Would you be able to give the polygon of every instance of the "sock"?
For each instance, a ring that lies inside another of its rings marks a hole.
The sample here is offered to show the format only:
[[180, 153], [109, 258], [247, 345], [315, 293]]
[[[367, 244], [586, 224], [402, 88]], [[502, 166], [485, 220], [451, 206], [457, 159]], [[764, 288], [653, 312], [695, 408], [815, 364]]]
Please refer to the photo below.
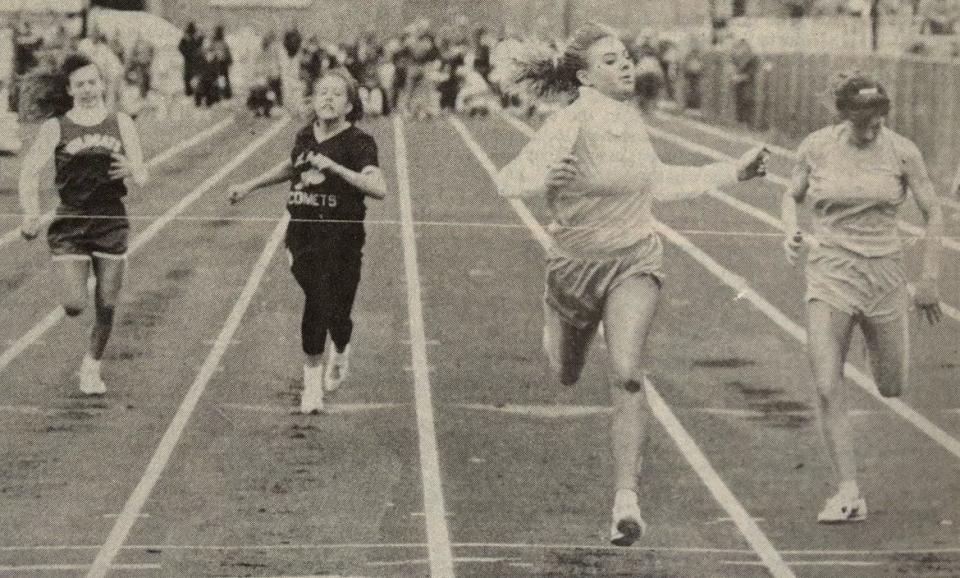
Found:
[[81, 369], [86, 372], [92, 373], [99, 376], [101, 362], [100, 360], [94, 359], [89, 353], [84, 356]]
[[628, 506], [632, 507], [638, 505], [638, 496], [634, 490], [621, 488], [617, 490], [615, 497], [615, 507], [621, 507]]
[[855, 480], [843, 480], [840, 484], [838, 493], [844, 496], [851, 497], [859, 497], [859, 491], [857, 483]]

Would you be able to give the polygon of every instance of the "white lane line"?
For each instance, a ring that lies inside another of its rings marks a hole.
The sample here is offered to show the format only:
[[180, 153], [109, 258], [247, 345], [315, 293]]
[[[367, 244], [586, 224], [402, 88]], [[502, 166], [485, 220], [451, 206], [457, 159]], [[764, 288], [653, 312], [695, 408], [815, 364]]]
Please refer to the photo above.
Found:
[[[139, 234], [129, 246], [128, 255], [134, 254], [180, 213], [211, 189], [238, 167], [281, 130], [290, 120], [283, 119], [270, 127], [266, 132], [243, 149], [237, 156], [208, 178]], [[35, 343], [43, 334], [61, 321], [65, 316], [62, 307], [56, 307], [26, 333], [15, 341], [0, 355], [0, 372], [4, 371], [12, 361], [31, 345]]]
[[473, 410], [547, 419], [558, 419], [600, 415], [608, 415], [612, 412], [612, 408], [605, 406], [555, 405], [529, 405], [507, 404], [497, 405], [460, 403], [462, 404], [454, 404], [454, 407]]
[[[91, 566], [88, 564], [50, 564], [47, 565], [0, 566], [0, 573], [39, 572], [66, 571], [70, 571], [85, 570]], [[111, 570], [160, 570], [162, 565], [156, 564], [118, 564], [110, 567]]]
[[[224, 129], [234, 123], [234, 119], [231, 117], [220, 122], [199, 133], [186, 141], [182, 141], [168, 148], [146, 162], [147, 166], [152, 167], [156, 166], [166, 161], [180, 153], [211, 137]], [[0, 248], [21, 237], [18, 227], [0, 236]], [[41, 222], [44, 227], [53, 219], [54, 211], [51, 210], [41, 216]]]
[[[668, 432], [682, 454], [704, 483], [715, 499], [734, 520], [738, 529], [775, 578], [795, 578], [794, 574], [773, 545], [739, 501], [723, 481], [694, 441], [677, 419], [649, 380], [645, 379], [645, 390], [653, 414]], [[489, 158], [462, 123], [451, 116], [450, 121], [458, 130], [474, 154], [484, 166], [493, 182], [497, 182], [498, 173], [486, 167], [493, 167]], [[536, 228], [542, 230], [542, 226], [534, 220]]]
[[[395, 403], [345, 403], [331, 404], [326, 404], [322, 413], [337, 414], [347, 414], [394, 409], [407, 406], [409, 404]], [[252, 412], [281, 415], [299, 415], [298, 409], [292, 406], [243, 404], [233, 403], [223, 403], [222, 407], [230, 409]]]
[[[810, 566], [825, 567], [832, 566], [855, 567], [868, 567], [888, 565], [888, 562], [853, 561], [854, 560], [811, 560], [809, 561], [793, 561], [788, 564], [791, 566]], [[752, 561], [741, 561], [721, 560], [720, 564], [743, 566], [761, 566], [762, 562]]]
[[[751, 288], [745, 279], [725, 268], [687, 239], [665, 224], [657, 223], [658, 230], [673, 243], [682, 249], [718, 278], [734, 290], [739, 298], [746, 299], [784, 330], [802, 343], [806, 345], [806, 332], [796, 323]], [[948, 434], [910, 406], [898, 399], [881, 397], [873, 380], [849, 362], [844, 367], [846, 376], [881, 403], [909, 422], [915, 427], [956, 457], [960, 458], [960, 442]], [[780, 221], [748, 204], [733, 198], [719, 191], [714, 191], [713, 196], [779, 230], [784, 230]], [[697, 144], [675, 137], [680, 140], [675, 142], [692, 150], [706, 149], [702, 154], [727, 156]], [[530, 127], [511, 117], [505, 116], [511, 124], [526, 134], [532, 134]]]
[[795, 575], [777, 550], [719, 475], [695, 441], [676, 417], [649, 379], [644, 379], [645, 390], [652, 413], [667, 431], [682, 454], [704, 483], [714, 498], [728, 514], [739, 530], [760, 558], [761, 562], [774, 577], [794, 577]]
[[91, 569], [87, 574], [87, 578], [102, 578], [107, 572], [124, 543], [175, 449], [207, 385], [216, 372], [220, 362], [242, 320], [273, 257], [283, 238], [289, 216], [285, 215], [274, 229], [217, 339], [155, 451], [140, 481], [128, 499], [105, 543], [98, 553]]
[[[648, 125], [648, 132], [655, 137], [691, 151], [700, 154], [716, 161], [733, 161], [735, 157], [698, 143], [689, 140], [673, 133]], [[902, 220], [897, 220], [898, 227], [902, 230], [917, 237], [925, 236], [925, 229]], [[790, 188], [791, 180], [773, 173], [766, 174], [766, 180], [786, 188]], [[956, 252], [960, 252], [960, 241], [946, 236], [941, 239], [943, 246]]]
[[413, 215], [405, 132], [402, 116], [396, 115], [393, 122], [394, 128], [397, 179], [402, 223], [401, 228], [406, 276], [412, 361], [414, 372], [415, 396], [422, 478], [431, 574], [433, 578], [454, 577], [454, 565], [443, 495], [428, 364], [425, 325], [423, 315], [420, 277], [417, 256], [416, 240], [413, 225]]

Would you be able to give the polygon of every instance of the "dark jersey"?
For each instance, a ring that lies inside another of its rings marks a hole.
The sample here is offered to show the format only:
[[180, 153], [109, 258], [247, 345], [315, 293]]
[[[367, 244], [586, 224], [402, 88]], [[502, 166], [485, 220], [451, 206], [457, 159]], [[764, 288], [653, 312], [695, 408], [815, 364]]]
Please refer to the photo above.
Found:
[[80, 209], [117, 203], [128, 192], [122, 179], [113, 179], [109, 175], [114, 153], [123, 153], [124, 149], [118, 121], [116, 114], [109, 114], [102, 123], [92, 126], [83, 126], [74, 122], [65, 115], [57, 118], [60, 129], [60, 139], [55, 149], [55, 185], [62, 204]]
[[298, 133], [291, 155], [291, 161], [294, 171], [287, 206], [291, 221], [288, 226], [286, 242], [293, 254], [314, 250], [361, 250], [365, 239], [363, 223], [366, 212], [363, 192], [329, 170], [318, 171], [308, 160], [310, 153], [319, 153], [348, 169], [359, 173], [367, 166], [378, 166], [377, 144], [370, 135], [353, 126], [321, 142], [317, 142], [312, 123]]

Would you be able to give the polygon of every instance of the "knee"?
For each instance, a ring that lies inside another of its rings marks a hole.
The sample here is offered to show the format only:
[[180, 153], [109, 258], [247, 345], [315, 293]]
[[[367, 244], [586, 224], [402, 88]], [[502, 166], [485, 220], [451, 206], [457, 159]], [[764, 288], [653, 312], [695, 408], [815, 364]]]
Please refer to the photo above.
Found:
[[63, 304], [63, 308], [65, 313], [68, 317], [78, 317], [84, 312], [86, 305], [85, 301], [77, 300], [75, 301], [70, 301]]
[[615, 388], [630, 394], [635, 394], [642, 391], [645, 377], [645, 373], [643, 369], [638, 367], [625, 367], [615, 369], [611, 377], [611, 385]]
[[96, 310], [96, 319], [98, 325], [105, 326], [112, 326], [115, 314], [115, 306], [99, 305]]

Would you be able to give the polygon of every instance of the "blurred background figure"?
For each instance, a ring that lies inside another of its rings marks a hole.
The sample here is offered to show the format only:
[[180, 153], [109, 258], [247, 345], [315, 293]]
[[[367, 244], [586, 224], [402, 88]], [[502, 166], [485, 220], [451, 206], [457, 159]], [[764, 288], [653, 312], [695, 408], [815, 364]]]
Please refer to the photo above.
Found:
[[741, 123], [749, 123], [753, 117], [755, 97], [755, 82], [759, 64], [759, 60], [746, 40], [741, 38], [735, 43], [731, 52], [731, 60], [733, 67], [733, 81], [734, 102], [736, 114], [736, 120]]
[[179, 43], [178, 49], [183, 59], [183, 77], [184, 95], [188, 97], [193, 96], [195, 89], [203, 44], [203, 37], [198, 31], [194, 22], [192, 21], [187, 24], [184, 34]]

